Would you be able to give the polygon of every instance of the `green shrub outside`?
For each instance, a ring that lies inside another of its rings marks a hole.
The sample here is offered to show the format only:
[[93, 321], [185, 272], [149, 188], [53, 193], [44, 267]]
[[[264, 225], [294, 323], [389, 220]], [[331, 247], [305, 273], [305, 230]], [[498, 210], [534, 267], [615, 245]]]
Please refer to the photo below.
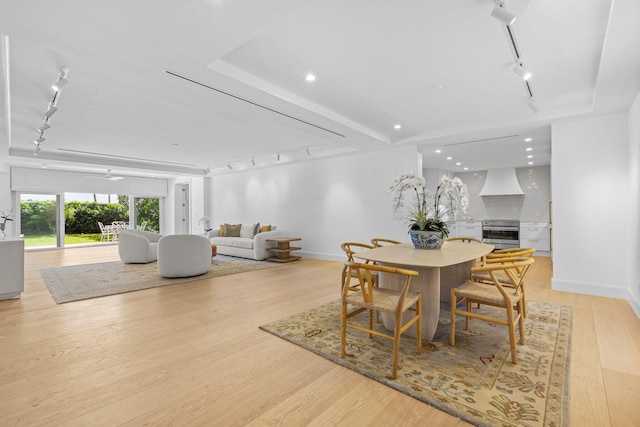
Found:
[[65, 202], [65, 233], [70, 234], [77, 234], [100, 233], [98, 222], [105, 224], [110, 224], [115, 221], [129, 221], [129, 211], [128, 207], [118, 203], [80, 202], [77, 201]]
[[[109, 225], [114, 221], [129, 221], [128, 205], [116, 203], [82, 202], [73, 201], [65, 203], [65, 234], [78, 234], [101, 233], [98, 222], [99, 221]], [[22, 233], [26, 235], [43, 235], [55, 233], [56, 201], [21, 201], [21, 223]]]

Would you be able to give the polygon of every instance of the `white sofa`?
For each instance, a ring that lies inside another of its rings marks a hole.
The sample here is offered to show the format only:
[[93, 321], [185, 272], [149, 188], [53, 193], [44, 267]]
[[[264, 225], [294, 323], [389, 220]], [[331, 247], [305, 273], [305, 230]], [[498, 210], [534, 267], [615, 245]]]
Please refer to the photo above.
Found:
[[157, 248], [158, 242], [162, 236], [162, 234], [132, 229], [119, 231], [118, 250], [121, 260], [125, 263], [149, 263], [157, 260]]
[[211, 246], [210, 242], [206, 237], [199, 235], [184, 235], [170, 235], [164, 236], [158, 241], [157, 260], [158, 271], [161, 276], [169, 278], [186, 277], [201, 275], [209, 271], [211, 267]]
[[277, 226], [271, 226], [271, 231], [259, 232], [253, 236], [253, 231], [256, 224], [242, 224], [240, 231], [240, 237], [230, 237], [226, 236], [222, 237], [219, 235], [220, 229], [213, 230], [209, 232], [210, 242], [216, 245], [218, 254], [227, 255], [258, 260], [263, 260], [271, 256], [275, 255], [266, 249], [269, 247], [275, 247], [277, 244], [265, 240], [278, 237], [284, 237], [284, 232], [277, 230]]

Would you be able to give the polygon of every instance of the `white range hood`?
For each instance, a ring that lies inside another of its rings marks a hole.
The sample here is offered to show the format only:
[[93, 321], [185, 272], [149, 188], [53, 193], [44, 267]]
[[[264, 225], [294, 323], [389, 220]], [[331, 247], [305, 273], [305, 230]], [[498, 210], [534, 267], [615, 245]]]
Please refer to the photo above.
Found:
[[487, 176], [483, 187], [479, 194], [481, 196], [494, 196], [517, 195], [523, 195], [524, 193], [519, 184], [516, 174], [515, 168], [498, 168], [487, 170]]

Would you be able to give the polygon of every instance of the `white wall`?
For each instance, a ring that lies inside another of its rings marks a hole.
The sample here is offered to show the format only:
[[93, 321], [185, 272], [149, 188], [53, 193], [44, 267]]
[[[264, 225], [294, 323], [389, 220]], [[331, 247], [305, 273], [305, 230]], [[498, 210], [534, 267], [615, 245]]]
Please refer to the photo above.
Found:
[[630, 182], [630, 195], [635, 195], [635, 197], [630, 197], [630, 204], [631, 220], [629, 224], [629, 234], [633, 239], [630, 258], [631, 262], [634, 267], [631, 272], [630, 282], [630, 293], [629, 300], [637, 315], [640, 317], [640, 92], [634, 102], [628, 114], [629, 154]]
[[553, 200], [554, 244], [552, 289], [627, 299], [632, 268], [636, 268], [637, 259], [631, 259], [632, 242], [637, 238], [629, 234], [629, 224], [638, 217], [632, 217], [629, 209], [631, 201], [638, 198], [638, 193], [631, 193], [628, 153], [627, 113], [586, 118], [552, 125], [552, 166], [551, 177]]
[[212, 178], [210, 210], [213, 228], [222, 223], [256, 223], [276, 225], [290, 237], [302, 237], [300, 244], [303, 250], [298, 253], [303, 257], [342, 260], [344, 255], [340, 248], [341, 243], [347, 241], [369, 242], [372, 237], [385, 237], [409, 242], [406, 225], [393, 220], [389, 187], [394, 178], [402, 173], [419, 170], [417, 151], [415, 147], [405, 146], [386, 151], [310, 161], [271, 168], [234, 172]]

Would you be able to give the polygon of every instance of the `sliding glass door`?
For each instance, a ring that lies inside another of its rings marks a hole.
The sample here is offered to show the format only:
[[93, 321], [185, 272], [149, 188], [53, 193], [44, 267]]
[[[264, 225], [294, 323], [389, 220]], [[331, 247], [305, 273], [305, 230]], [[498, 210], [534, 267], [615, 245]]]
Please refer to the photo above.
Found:
[[128, 228], [129, 216], [128, 196], [112, 194], [80, 193], [64, 193], [64, 205], [65, 227], [64, 242], [65, 246], [105, 243], [113, 244], [117, 242], [117, 232], [123, 228]]
[[117, 242], [117, 233], [104, 234], [102, 226], [111, 231], [116, 224], [121, 228], [133, 228], [150, 231], [160, 232], [160, 198], [139, 197], [131, 198], [126, 195], [82, 193], [67, 193], [63, 195], [49, 194], [19, 194], [20, 203], [19, 221], [16, 217], [15, 231], [24, 235], [25, 248], [51, 248], [75, 245], [100, 244], [113, 244]]
[[134, 197], [134, 212], [135, 228], [137, 229], [155, 232], [160, 232], [160, 198], [154, 198]]
[[61, 198], [59, 195], [45, 194], [20, 194], [20, 233], [24, 235], [25, 247], [34, 248], [44, 248], [57, 247], [61, 246], [61, 233], [59, 233], [60, 203]]

